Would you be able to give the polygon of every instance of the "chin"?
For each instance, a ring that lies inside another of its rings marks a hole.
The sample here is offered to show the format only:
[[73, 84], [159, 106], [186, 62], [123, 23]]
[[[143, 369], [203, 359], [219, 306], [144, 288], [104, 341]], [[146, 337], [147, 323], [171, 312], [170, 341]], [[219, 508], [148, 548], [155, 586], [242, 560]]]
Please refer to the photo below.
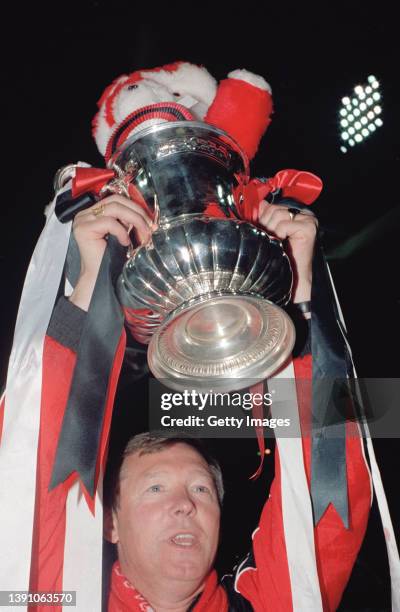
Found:
[[185, 558], [182, 556], [178, 557], [175, 555], [170, 555], [163, 565], [163, 569], [170, 579], [175, 579], [191, 581], [197, 581], [201, 582], [209, 572], [211, 568], [199, 559], [193, 558]]

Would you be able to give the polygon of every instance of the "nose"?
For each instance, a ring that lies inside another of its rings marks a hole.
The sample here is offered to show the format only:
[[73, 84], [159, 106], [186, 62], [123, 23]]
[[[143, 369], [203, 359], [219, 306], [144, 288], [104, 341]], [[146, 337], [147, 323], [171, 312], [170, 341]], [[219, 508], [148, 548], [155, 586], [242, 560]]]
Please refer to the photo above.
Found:
[[196, 507], [188, 492], [185, 490], [177, 492], [174, 501], [173, 499], [172, 511], [174, 515], [181, 515], [190, 516], [196, 512]]

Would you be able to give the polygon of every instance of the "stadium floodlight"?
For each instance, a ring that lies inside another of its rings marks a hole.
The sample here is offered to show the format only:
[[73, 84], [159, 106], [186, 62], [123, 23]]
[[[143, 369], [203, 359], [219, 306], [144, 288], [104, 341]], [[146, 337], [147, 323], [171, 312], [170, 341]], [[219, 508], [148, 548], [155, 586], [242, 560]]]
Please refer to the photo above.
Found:
[[358, 83], [354, 88], [350, 95], [342, 97], [339, 111], [340, 147], [341, 152], [347, 153], [347, 145], [353, 147], [362, 142], [373, 134], [377, 129], [383, 125], [382, 114], [382, 93], [380, 90], [380, 83], [374, 75], [369, 75], [364, 83]]

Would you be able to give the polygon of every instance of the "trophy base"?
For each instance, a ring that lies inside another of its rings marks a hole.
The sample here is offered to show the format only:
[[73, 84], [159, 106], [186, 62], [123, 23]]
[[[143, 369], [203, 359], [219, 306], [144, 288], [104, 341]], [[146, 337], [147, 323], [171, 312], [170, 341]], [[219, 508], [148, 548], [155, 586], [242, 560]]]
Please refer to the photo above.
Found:
[[162, 381], [166, 386], [176, 390], [193, 389], [229, 392], [247, 387], [274, 374], [291, 354], [295, 340], [294, 326], [289, 316], [278, 306], [258, 296], [237, 294], [224, 294], [203, 296], [173, 311], [153, 335], [148, 348], [148, 365], [154, 376]]

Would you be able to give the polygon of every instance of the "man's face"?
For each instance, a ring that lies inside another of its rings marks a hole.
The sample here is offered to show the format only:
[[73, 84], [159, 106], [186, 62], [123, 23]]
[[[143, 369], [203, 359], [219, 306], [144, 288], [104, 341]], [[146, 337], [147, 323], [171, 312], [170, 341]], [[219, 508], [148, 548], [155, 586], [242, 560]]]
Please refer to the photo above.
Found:
[[119, 507], [113, 514], [113, 542], [118, 544], [119, 559], [124, 573], [137, 586], [157, 577], [172, 580], [202, 582], [212, 567], [217, 549], [219, 534], [220, 511], [216, 489], [207, 464], [196, 450], [183, 443], [178, 443], [155, 453], [142, 455], [134, 454], [125, 459], [121, 470]]

